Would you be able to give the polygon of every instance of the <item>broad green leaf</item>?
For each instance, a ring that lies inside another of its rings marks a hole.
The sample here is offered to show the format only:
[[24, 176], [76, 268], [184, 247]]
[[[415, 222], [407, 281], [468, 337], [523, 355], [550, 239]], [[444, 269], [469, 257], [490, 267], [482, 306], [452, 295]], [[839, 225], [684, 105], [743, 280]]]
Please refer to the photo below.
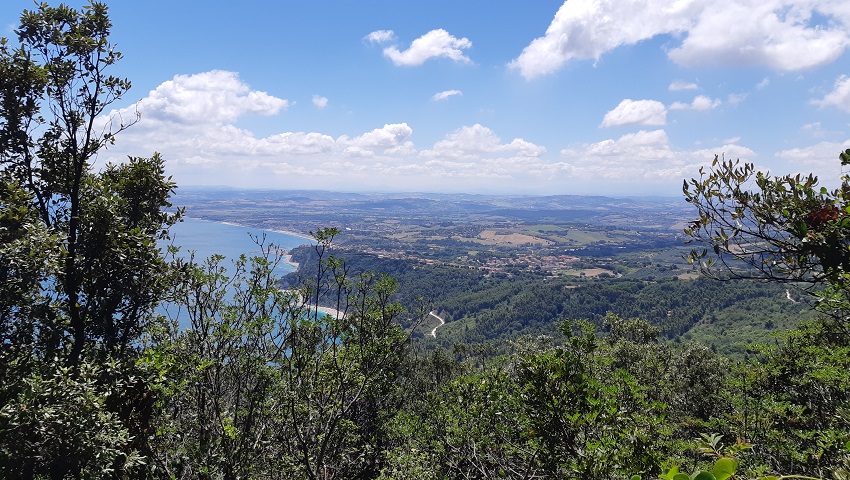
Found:
[[706, 472], [701, 472], [695, 476], [693, 480], [717, 480], [713, 474]]
[[734, 475], [737, 466], [737, 462], [733, 459], [729, 458], [719, 458], [715, 464], [712, 470], [712, 472], [716, 480], [725, 480]]
[[672, 480], [691, 480], [689, 476], [687, 474], [681, 473], [676, 473], [672, 478]]
[[667, 472], [660, 475], [661, 480], [674, 480], [675, 475], [679, 473], [678, 470], [678, 466], [673, 465]]

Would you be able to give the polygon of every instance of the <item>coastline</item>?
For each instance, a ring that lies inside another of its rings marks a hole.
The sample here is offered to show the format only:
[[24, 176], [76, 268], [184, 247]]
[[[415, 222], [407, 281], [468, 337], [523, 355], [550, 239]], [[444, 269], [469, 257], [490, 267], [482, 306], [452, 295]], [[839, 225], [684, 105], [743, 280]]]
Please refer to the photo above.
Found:
[[332, 316], [335, 318], [340, 319], [344, 318], [344, 313], [330, 307], [322, 307], [324, 306], [314, 307], [312, 304], [308, 307], [311, 311], [315, 309], [317, 311], [327, 315]]
[[[290, 231], [264, 228], [224, 221], [219, 221], [187, 216], [184, 218], [189, 218], [193, 220], [216, 223], [226, 225], [242, 228], [259, 230], [301, 238], [312, 242], [316, 239], [308, 235]], [[338, 318], [344, 318], [344, 313], [333, 308], [322, 306], [317, 307], [312, 304], [307, 304], [306, 307], [309, 311], [316, 311]], [[281, 261], [286, 264], [291, 266], [296, 270], [300, 269], [300, 264], [292, 260], [292, 255], [287, 253], [281, 256]]]
[[[302, 238], [312, 241], [314, 240], [312, 237], [294, 232], [283, 230], [277, 230], [261, 228], [251, 226], [241, 225], [236, 223], [223, 221], [217, 221], [193, 218], [194, 220], [211, 221], [222, 224], [232, 226], [243, 228], [248, 228], [261, 230], [276, 233]], [[291, 254], [285, 254], [281, 257], [282, 262], [293, 267], [296, 271], [300, 268], [300, 264], [292, 260]]]
[[234, 226], [242, 228], [247, 228], [261, 230], [292, 236], [303, 238], [310, 241], [314, 241], [313, 237], [308, 235], [291, 231], [284, 230], [272, 229], [240, 224], [224, 221], [219, 221], [203, 219], [191, 217], [186, 218], [192, 218], [196, 220], [207, 221], [211, 221], [227, 225]]
[[296, 271], [300, 268], [300, 264], [298, 262], [294, 262], [292, 259], [292, 255], [290, 254], [286, 254], [281, 257], [282, 262], [286, 264], [294, 267]]
[[[284, 230], [262, 228], [225, 221], [219, 221], [193, 217], [189, 216], [184, 217], [187, 218], [198, 221], [217, 223], [225, 225], [248, 229], [253, 229], [276, 233], [305, 239], [313, 242], [315, 239], [311, 236], [295, 232]], [[283, 263], [290, 265], [296, 270], [300, 267], [299, 263], [292, 261], [292, 256], [289, 254], [284, 254], [282, 258]]]

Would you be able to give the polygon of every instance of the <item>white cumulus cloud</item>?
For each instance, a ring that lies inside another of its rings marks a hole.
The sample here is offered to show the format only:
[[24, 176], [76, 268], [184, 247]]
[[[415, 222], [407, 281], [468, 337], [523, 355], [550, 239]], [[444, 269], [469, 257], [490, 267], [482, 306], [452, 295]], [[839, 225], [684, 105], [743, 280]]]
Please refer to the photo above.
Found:
[[462, 96], [462, 92], [458, 90], [447, 90], [438, 93], [432, 96], [432, 101], [442, 101], [446, 100], [450, 97], [455, 95]]
[[433, 58], [448, 58], [457, 62], [470, 62], [469, 58], [462, 51], [472, 46], [472, 42], [465, 37], [458, 39], [443, 29], [435, 29], [414, 40], [408, 49], [402, 51], [396, 46], [391, 46], [384, 49], [383, 53], [397, 66], [420, 66], [426, 61]]
[[395, 155], [412, 153], [414, 149], [413, 144], [409, 139], [414, 131], [405, 123], [399, 124], [388, 124], [383, 127], [371, 131], [350, 139], [346, 136], [340, 137], [337, 142], [343, 149], [344, 155], [353, 156], [369, 157], [379, 154], [391, 154]]
[[666, 122], [667, 109], [662, 103], [654, 100], [638, 100], [624, 99], [617, 107], [605, 114], [601, 126], [604, 127], [611, 127], [625, 125], [664, 125]]
[[178, 75], [160, 85], [137, 104], [138, 111], [146, 118], [179, 123], [204, 123], [231, 122], [246, 114], [274, 115], [289, 107], [289, 102], [260, 91], [251, 90], [249, 86], [240, 80], [235, 72], [216, 70], [193, 75]]
[[[555, 72], [571, 59], [596, 59], [619, 46], [632, 45], [659, 35], [670, 35], [681, 43], [668, 51], [668, 57], [677, 64], [690, 67], [725, 65], [763, 66], [781, 71], [795, 71], [829, 63], [837, 59], [850, 45], [850, 11], [843, 0], [827, 0], [816, 2], [809, 0], [685, 0], [672, 2], [665, 0], [627, 1], [611, 0], [568, 0], [561, 6], [544, 35], [533, 40], [510, 65], [528, 79]], [[826, 18], [822, 23], [813, 22], [814, 17]]]
[[736, 145], [724, 145], [709, 149], [689, 151], [672, 147], [665, 130], [641, 131], [625, 135], [615, 139], [609, 139], [594, 143], [567, 147], [560, 152], [573, 178], [599, 181], [622, 182], [625, 188], [633, 188], [636, 181], [667, 184], [681, 184], [682, 179], [693, 175], [701, 167], [709, 164], [717, 153], [744, 159], [754, 157], [755, 153], [748, 148]]
[[520, 138], [516, 138], [505, 144], [491, 129], [480, 124], [460, 128], [448, 134], [441, 140], [435, 143], [431, 149], [420, 151], [419, 157], [426, 161], [419, 166], [422, 174], [439, 178], [441, 183], [455, 185], [460, 188], [467, 185], [470, 179], [492, 185], [499, 184], [505, 189], [512, 184], [514, 189], [521, 183], [526, 188], [531, 188], [545, 178], [550, 178], [563, 169], [559, 163], [550, 163], [542, 158], [546, 152], [546, 148]]
[[526, 141], [518, 137], [507, 143], [502, 143], [500, 138], [489, 128], [479, 124], [463, 127], [449, 134], [442, 140], [436, 142], [432, 149], [420, 152], [420, 156], [462, 159], [473, 159], [492, 154], [525, 157], [537, 157], [542, 155], [546, 152], [545, 148]]
[[312, 102], [317, 108], [322, 109], [326, 107], [328, 103], [328, 99], [329, 98], [318, 95], [313, 95], [312, 100]]
[[[166, 160], [168, 172], [180, 180], [182, 174], [196, 182], [208, 181], [216, 184], [269, 185], [276, 174], [299, 172], [313, 176], [340, 176], [340, 171], [333, 172], [333, 161], [346, 158], [366, 159], [377, 164], [389, 158], [402, 158], [417, 152], [411, 139], [412, 130], [406, 123], [388, 124], [353, 137], [343, 135], [336, 138], [321, 132], [281, 132], [258, 138], [252, 132], [234, 125], [240, 117], [250, 114], [275, 115], [288, 105], [286, 101], [252, 89], [231, 72], [212, 71], [195, 75], [179, 76], [162, 84], [135, 106], [115, 111], [97, 120], [104, 125], [117, 118], [134, 118], [136, 108], [142, 117], [138, 123], [121, 134], [114, 145], [100, 155], [102, 161], [120, 162], [128, 155], [146, 155], [158, 150]], [[324, 97], [315, 96], [313, 101], [319, 106], [326, 104]], [[361, 164], [365, 169], [370, 163]]]

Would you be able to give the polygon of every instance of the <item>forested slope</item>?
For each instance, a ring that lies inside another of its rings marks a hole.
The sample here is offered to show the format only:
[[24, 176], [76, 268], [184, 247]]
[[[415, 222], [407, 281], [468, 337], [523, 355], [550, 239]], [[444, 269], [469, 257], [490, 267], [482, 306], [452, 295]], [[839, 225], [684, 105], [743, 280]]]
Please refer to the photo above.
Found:
[[[655, 267], [654, 281], [640, 280], [646, 272], [620, 278], [606, 277], [579, 281], [569, 277], [556, 278], [534, 273], [494, 274], [477, 269], [432, 265], [347, 252], [343, 257], [352, 274], [366, 271], [383, 272], [399, 280], [399, 289], [395, 298], [412, 313], [422, 304], [448, 321], [440, 330], [437, 343], [449, 348], [454, 343], [477, 343], [512, 338], [522, 334], [555, 334], [560, 321], [567, 319], [588, 319], [601, 329], [604, 316], [610, 312], [626, 318], [641, 318], [656, 326], [667, 339], [680, 341], [695, 338], [728, 354], [743, 355], [751, 343], [769, 341], [772, 334], [813, 316], [809, 305], [788, 300], [788, 286], [761, 282], [721, 281], [708, 278], [684, 279], [664, 275], [662, 267]], [[315, 253], [310, 246], [293, 249], [292, 258], [302, 266], [300, 270], [283, 278], [283, 284], [296, 284], [299, 278], [315, 274]]]

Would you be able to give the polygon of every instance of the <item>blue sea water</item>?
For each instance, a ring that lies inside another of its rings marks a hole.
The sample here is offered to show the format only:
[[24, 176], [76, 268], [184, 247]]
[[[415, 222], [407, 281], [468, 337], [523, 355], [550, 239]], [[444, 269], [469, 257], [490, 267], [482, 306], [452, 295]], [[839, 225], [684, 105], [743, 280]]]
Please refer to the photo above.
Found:
[[[171, 244], [180, 247], [178, 257], [187, 258], [194, 250], [196, 262], [201, 262], [212, 255], [219, 254], [226, 257], [222, 264], [231, 273], [235, 262], [242, 253], [249, 257], [261, 255], [261, 251], [252, 237], [265, 238], [265, 242], [274, 244], [285, 252], [295, 247], [312, 243], [309, 238], [270, 231], [184, 217], [184, 221], [170, 228]], [[189, 320], [184, 311], [172, 304], [160, 304], [155, 311], [177, 321], [181, 328], [189, 327]], [[295, 266], [281, 261], [273, 273], [279, 277], [295, 270]], [[169, 244], [164, 242], [159, 245], [164, 249]]]
[[[225, 255], [226, 259], [224, 263], [228, 266], [242, 254], [251, 257], [261, 253], [257, 244], [252, 240], [252, 236], [261, 238], [265, 235], [266, 243], [271, 243], [287, 251], [294, 247], [311, 243], [311, 240], [304, 237], [271, 231], [185, 217], [184, 221], [171, 227], [170, 233], [173, 244], [180, 247], [180, 256], [186, 257], [190, 251], [195, 251], [195, 259], [199, 261], [215, 254]], [[294, 270], [292, 265], [281, 262], [275, 271], [275, 275], [282, 276]]]

